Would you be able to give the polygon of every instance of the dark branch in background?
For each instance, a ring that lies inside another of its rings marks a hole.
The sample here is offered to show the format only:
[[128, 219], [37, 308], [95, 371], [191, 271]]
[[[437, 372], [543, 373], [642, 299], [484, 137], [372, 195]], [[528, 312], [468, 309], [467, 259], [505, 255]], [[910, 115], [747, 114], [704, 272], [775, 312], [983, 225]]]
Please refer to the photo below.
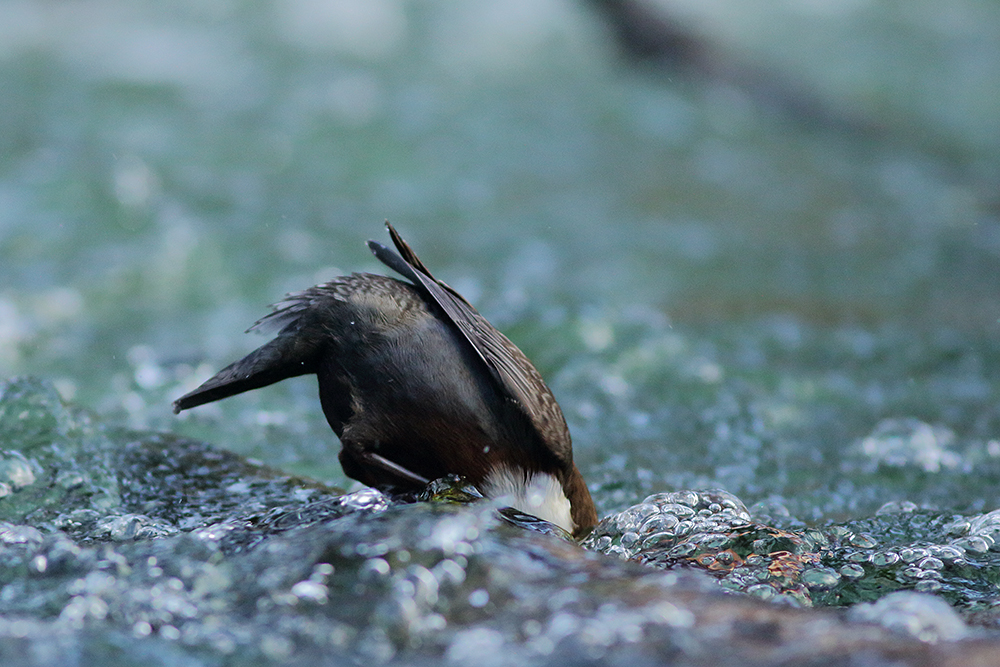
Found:
[[778, 70], [745, 63], [740, 56], [696, 32], [672, 16], [664, 5], [646, 0], [584, 0], [601, 15], [613, 34], [624, 56], [670, 77], [679, 77], [696, 83], [721, 84], [740, 91], [754, 104], [806, 129], [837, 132], [865, 141], [872, 141], [884, 146], [892, 145], [906, 152], [916, 151], [933, 158], [950, 173], [949, 180], [970, 187], [989, 211], [1000, 211], [995, 163], [989, 155], [976, 155], [976, 149], [901, 108], [886, 117], [877, 117], [874, 111], [855, 110], [822, 95], [805, 81], [798, 80]]
[[673, 68], [696, 71], [704, 68], [707, 52], [705, 40], [695, 36], [681, 24], [657, 9], [640, 0], [587, 0], [590, 4], [599, 10], [613, 30], [620, 45], [626, 55], [640, 61], [647, 61]]
[[604, 16], [625, 56], [633, 60], [691, 80], [716, 82], [731, 86], [740, 91], [761, 108], [773, 111], [789, 119], [807, 126], [827, 128], [872, 137], [878, 136], [885, 128], [876, 119], [856, 116], [845, 109], [835, 109], [806, 86], [779, 72], [739, 62], [737, 54], [728, 53], [707, 38], [695, 34], [688, 26], [668, 15], [664, 8], [642, 0], [586, 0]]

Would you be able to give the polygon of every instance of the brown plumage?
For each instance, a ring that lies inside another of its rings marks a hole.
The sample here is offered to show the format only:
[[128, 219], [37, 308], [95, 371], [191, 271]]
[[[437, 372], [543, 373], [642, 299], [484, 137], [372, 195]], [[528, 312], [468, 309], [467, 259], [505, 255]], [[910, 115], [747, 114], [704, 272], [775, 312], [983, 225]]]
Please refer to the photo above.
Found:
[[[488, 495], [508, 497], [517, 508], [542, 515], [581, 536], [598, 521], [590, 493], [573, 461], [570, 433], [556, 400], [528, 358], [451, 287], [435, 279], [398, 233], [386, 223], [397, 252], [370, 240], [368, 246], [379, 260], [411, 282], [370, 274], [353, 274], [287, 296], [273, 312], [254, 324], [251, 330], [279, 329], [275, 338], [173, 403], [177, 412], [295, 376], [317, 374], [322, 411], [343, 445], [339, 457], [345, 474], [370, 486], [415, 489], [448, 474], [462, 475]], [[561, 497], [542, 499], [550, 479], [555, 481]], [[548, 511], [550, 499], [565, 508]]]

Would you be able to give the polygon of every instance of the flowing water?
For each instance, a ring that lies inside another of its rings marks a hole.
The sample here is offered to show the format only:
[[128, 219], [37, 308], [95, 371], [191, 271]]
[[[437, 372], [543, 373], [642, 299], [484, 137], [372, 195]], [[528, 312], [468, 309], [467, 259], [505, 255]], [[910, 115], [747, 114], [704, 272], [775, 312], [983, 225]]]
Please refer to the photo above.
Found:
[[[592, 4], [557, 2], [371, 2], [20, 2], [0, 7], [0, 379], [0, 539], [5, 567], [0, 598], [0, 651], [34, 665], [54, 660], [227, 664], [331, 658], [355, 661], [545, 663], [705, 657], [718, 638], [699, 611], [650, 591], [736, 591], [796, 606], [846, 608], [850, 621], [892, 620], [921, 641], [979, 636], [994, 629], [1000, 517], [1000, 108], [1000, 10], [991, 2], [861, 2], [687, 3], [668, 6], [714, 55], [700, 75], [627, 60]], [[174, 417], [169, 402], [264, 340], [241, 333], [285, 293], [351, 271], [386, 272], [362, 245], [368, 237], [383, 241], [389, 217], [435, 274], [458, 289], [535, 361], [567, 413], [577, 460], [604, 520], [582, 549], [501, 521], [489, 505], [400, 504], [344, 478], [310, 378], [301, 378]], [[797, 112], [804, 96], [841, 124]]]

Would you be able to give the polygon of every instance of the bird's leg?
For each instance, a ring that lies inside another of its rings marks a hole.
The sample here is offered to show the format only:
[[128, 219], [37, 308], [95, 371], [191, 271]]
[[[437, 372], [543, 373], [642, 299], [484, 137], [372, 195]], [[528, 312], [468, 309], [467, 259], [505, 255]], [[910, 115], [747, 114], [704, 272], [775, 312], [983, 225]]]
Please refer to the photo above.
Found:
[[370, 486], [383, 486], [389, 484], [405, 486], [425, 486], [432, 481], [376, 453], [359, 446], [349, 441], [342, 442], [343, 446], [339, 456], [342, 467], [348, 476]]
[[388, 459], [374, 452], [364, 452], [363, 457], [368, 464], [382, 469], [408, 482], [425, 486], [431, 481]]

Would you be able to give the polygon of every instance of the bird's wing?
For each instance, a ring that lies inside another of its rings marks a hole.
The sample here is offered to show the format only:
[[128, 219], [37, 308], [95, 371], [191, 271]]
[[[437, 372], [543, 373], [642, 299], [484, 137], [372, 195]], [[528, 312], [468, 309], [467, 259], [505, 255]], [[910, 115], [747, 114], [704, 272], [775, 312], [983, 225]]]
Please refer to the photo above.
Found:
[[508, 339], [477, 312], [475, 308], [450, 286], [436, 279], [391, 225], [387, 221], [386, 225], [399, 254], [376, 242], [369, 241], [368, 246], [379, 260], [423, 289], [445, 313], [469, 343], [507, 394], [517, 402], [539, 429], [549, 433], [560, 433], [566, 429], [565, 422], [553, 396], [538, 372], [524, 354]]

